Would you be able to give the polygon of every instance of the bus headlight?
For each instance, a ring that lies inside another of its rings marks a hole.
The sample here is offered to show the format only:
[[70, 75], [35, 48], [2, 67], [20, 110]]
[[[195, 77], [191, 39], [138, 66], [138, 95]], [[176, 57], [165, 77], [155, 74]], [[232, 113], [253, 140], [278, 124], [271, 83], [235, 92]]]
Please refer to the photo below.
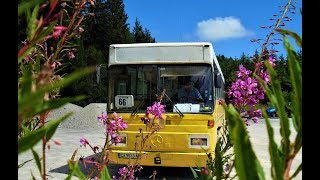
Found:
[[189, 147], [192, 148], [208, 148], [209, 146], [209, 135], [203, 134], [191, 134], [193, 135], [189, 135]]

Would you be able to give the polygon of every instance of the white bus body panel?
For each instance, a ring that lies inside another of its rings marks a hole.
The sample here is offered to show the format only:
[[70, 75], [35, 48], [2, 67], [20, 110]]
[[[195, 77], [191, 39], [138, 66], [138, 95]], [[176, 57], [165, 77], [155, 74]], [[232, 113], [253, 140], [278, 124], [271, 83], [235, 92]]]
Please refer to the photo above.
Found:
[[165, 63], [212, 63], [213, 52], [212, 47], [209, 43], [139, 43], [135, 44], [115, 44], [110, 46], [109, 58], [109, 65], [115, 64], [128, 64]]

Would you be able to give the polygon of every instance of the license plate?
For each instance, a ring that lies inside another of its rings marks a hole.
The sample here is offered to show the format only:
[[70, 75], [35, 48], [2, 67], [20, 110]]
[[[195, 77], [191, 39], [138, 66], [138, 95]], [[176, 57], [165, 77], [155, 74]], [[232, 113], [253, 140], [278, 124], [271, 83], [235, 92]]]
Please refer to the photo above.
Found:
[[139, 154], [131, 153], [118, 153], [118, 158], [125, 159], [138, 159], [139, 158]]

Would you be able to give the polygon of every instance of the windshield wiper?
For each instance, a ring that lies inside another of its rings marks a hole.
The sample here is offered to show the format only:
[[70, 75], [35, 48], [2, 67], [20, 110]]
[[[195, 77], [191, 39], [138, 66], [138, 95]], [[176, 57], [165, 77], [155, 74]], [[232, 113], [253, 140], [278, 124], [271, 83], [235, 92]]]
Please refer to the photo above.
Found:
[[[163, 94], [168, 98], [169, 102], [173, 105], [173, 108], [175, 108], [177, 113], [178, 113], [180, 117], [184, 117], [184, 114], [180, 111], [178, 107], [174, 105], [174, 103], [171, 99], [166, 93], [164, 89]], [[158, 91], [161, 91], [158, 89], [157, 87]]]
[[145, 98], [142, 99], [142, 100], [133, 111], [131, 114], [131, 116], [132, 116], [136, 115], [137, 111], [145, 102]]

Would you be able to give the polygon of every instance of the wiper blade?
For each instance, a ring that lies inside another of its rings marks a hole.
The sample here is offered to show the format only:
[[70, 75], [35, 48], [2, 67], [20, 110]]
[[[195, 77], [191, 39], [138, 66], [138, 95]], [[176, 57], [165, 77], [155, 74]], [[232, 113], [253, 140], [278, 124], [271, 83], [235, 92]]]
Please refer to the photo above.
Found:
[[180, 111], [178, 107], [173, 104], [172, 100], [171, 102], [173, 105], [173, 106], [176, 110], [180, 117], [184, 117], [184, 114]]
[[145, 99], [143, 98], [142, 100], [133, 111], [131, 114], [131, 116], [137, 115], [136, 114], [138, 109], [145, 103]]
[[[180, 111], [178, 107], [174, 105], [173, 101], [171, 99], [166, 93], [167, 92], [163, 91], [163, 94], [167, 97], [169, 101], [173, 106], [173, 108], [175, 108], [177, 113], [178, 113], [180, 117], [184, 117], [184, 114]], [[159, 92], [159, 89], [158, 90]]]

